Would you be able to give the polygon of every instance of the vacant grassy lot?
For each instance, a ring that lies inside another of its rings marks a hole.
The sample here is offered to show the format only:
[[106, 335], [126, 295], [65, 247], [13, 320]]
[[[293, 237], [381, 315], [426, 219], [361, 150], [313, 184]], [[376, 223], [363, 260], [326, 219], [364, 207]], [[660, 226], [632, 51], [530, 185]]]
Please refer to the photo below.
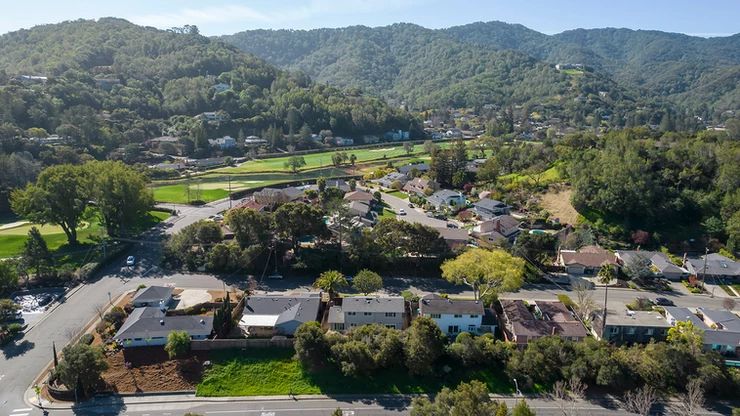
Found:
[[567, 189], [557, 192], [549, 192], [542, 195], [541, 200], [542, 207], [551, 213], [555, 217], [559, 219], [561, 223], [575, 225], [577, 222], [579, 214], [570, 202], [573, 191], [571, 189]]
[[557, 166], [553, 166], [536, 175], [514, 173], [500, 176], [499, 179], [502, 183], [514, 183], [527, 182], [532, 185], [538, 184], [541, 185], [545, 185], [559, 181], [561, 178]]
[[491, 392], [500, 393], [512, 393], [513, 389], [508, 380], [502, 373], [486, 370], [467, 371], [451, 364], [453, 371], [443, 376], [414, 378], [408, 375], [405, 369], [400, 368], [379, 373], [372, 377], [346, 377], [333, 368], [328, 368], [312, 373], [304, 372], [298, 362], [293, 359], [293, 349], [253, 349], [246, 352], [240, 350], [211, 352], [210, 358], [214, 366], [206, 372], [202, 381], [197, 387], [197, 396], [241, 396], [303, 394], [384, 394], [435, 393], [445, 386], [456, 386], [459, 382], [476, 379], [486, 383]]

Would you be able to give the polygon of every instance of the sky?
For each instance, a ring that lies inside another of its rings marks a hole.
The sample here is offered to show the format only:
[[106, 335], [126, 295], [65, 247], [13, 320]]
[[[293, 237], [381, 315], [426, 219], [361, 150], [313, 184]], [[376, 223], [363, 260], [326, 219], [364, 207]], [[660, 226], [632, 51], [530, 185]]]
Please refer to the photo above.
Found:
[[166, 29], [187, 24], [197, 25], [204, 35], [229, 34], [250, 29], [310, 29], [324, 27], [341, 27], [353, 25], [382, 26], [399, 22], [415, 23], [430, 28], [440, 28], [466, 24], [471, 22], [496, 20], [520, 24], [544, 33], [553, 34], [576, 28], [620, 27], [668, 31], [706, 37], [731, 35], [740, 32], [740, 0], [612, 0], [608, 1], [580, 0], [300, 0], [90, 0], [34, 0], [31, 5], [18, 1], [0, 0], [3, 5], [0, 15], [0, 34], [38, 25], [82, 18], [88, 19], [111, 16], [124, 18], [138, 24]]

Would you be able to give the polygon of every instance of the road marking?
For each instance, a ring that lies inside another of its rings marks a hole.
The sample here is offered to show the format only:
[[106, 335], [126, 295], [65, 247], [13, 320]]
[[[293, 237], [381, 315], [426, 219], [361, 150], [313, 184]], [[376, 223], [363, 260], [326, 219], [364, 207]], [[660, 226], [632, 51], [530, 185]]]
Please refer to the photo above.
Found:
[[32, 410], [32, 408], [17, 408], [19, 409], [14, 409], [11, 413], [23, 412], [27, 412]]

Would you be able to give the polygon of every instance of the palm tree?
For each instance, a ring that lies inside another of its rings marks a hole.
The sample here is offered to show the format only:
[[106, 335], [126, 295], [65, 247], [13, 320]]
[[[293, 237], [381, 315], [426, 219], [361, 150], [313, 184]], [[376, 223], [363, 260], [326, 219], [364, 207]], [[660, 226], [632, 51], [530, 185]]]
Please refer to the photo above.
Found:
[[334, 296], [334, 295], [340, 288], [348, 286], [348, 283], [344, 275], [338, 271], [334, 270], [329, 270], [321, 273], [314, 283], [313, 286], [328, 292], [330, 301]]
[[602, 339], [604, 338], [607, 315], [608, 286], [611, 281], [616, 278], [616, 273], [613, 266], [605, 261], [601, 266], [597, 276], [599, 282], [605, 285], [605, 294], [601, 330], [602, 330], [601, 335]]

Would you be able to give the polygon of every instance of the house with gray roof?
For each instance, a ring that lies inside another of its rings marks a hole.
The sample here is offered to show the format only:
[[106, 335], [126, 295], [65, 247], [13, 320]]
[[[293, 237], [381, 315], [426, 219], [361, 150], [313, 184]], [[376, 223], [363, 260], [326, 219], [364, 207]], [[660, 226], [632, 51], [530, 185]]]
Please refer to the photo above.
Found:
[[617, 250], [615, 254], [621, 266], [625, 266], [637, 261], [649, 261], [651, 265], [651, 269], [656, 277], [664, 277], [671, 280], [679, 280], [687, 278], [689, 274], [687, 270], [672, 263], [666, 254], [661, 252], [649, 251]]
[[390, 328], [399, 329], [405, 329], [407, 321], [406, 319], [405, 302], [403, 297], [398, 296], [382, 297], [376, 296], [370, 297], [362, 296], [360, 297], [346, 297], [341, 299], [341, 304], [332, 306], [329, 310], [327, 322], [331, 330], [338, 331], [345, 331], [350, 330], [358, 326], [370, 324], [379, 324]]
[[408, 164], [401, 166], [397, 168], [398, 172], [406, 176], [410, 179], [412, 171], [417, 171], [421, 173], [429, 172], [430, 166], [426, 163], [416, 163], [414, 164]]
[[500, 243], [506, 241], [513, 244], [520, 231], [520, 227], [521, 221], [510, 215], [502, 215], [482, 222], [473, 228], [472, 233], [473, 236], [489, 243]]
[[599, 310], [593, 313], [592, 320], [592, 331], [596, 337], [618, 345], [629, 345], [637, 343], [647, 343], [651, 341], [665, 341], [668, 329], [672, 326], [658, 311], [632, 311], [625, 308], [621, 310], [611, 309], [607, 309], [606, 322], [602, 332], [603, 311]]
[[448, 208], [456, 210], [465, 206], [466, 202], [465, 197], [461, 193], [446, 189], [442, 189], [434, 193], [427, 198], [427, 203], [433, 206], [437, 210], [445, 208]]
[[457, 299], [452, 299], [446, 298], [433, 294], [425, 295], [420, 301], [419, 306], [419, 315], [431, 318], [437, 324], [441, 331], [449, 336], [455, 336], [461, 332], [478, 333], [485, 332], [481, 330], [485, 313], [483, 303], [477, 300]]
[[401, 187], [403, 187], [409, 179], [408, 179], [407, 175], [399, 172], [391, 172], [381, 178], [376, 180], [378, 184], [386, 188], [392, 188], [393, 183], [396, 182], [400, 183]]
[[275, 335], [292, 336], [300, 325], [306, 322], [317, 321], [321, 303], [321, 293], [310, 293], [293, 296], [246, 296], [243, 315], [238, 325], [248, 337], [270, 337]]
[[173, 288], [164, 286], [148, 286], [137, 290], [132, 300], [132, 304], [134, 308], [149, 307], [155, 307], [167, 310], [170, 301], [171, 303], [173, 292]]
[[501, 215], [509, 214], [511, 207], [503, 202], [487, 198], [484, 198], [473, 204], [473, 207], [477, 215], [483, 220], [488, 220]]
[[124, 347], [161, 346], [166, 344], [168, 335], [174, 331], [183, 331], [188, 333], [191, 339], [196, 340], [208, 339], [213, 329], [213, 317], [192, 315], [178, 316], [167, 316], [165, 312], [157, 307], [141, 307], [133, 310], [119, 330], [113, 338]]
[[[684, 265], [687, 270], [691, 274], [704, 279], [709, 278], [716, 278], [736, 281], [740, 279], [740, 263], [734, 261], [718, 253], [713, 253], [697, 258], [688, 258]], [[706, 270], [704, 259], [706, 257]]]
[[681, 307], [665, 307], [666, 321], [672, 326], [681, 321], [690, 321], [697, 328], [703, 331], [703, 346], [705, 350], [717, 351], [722, 354], [730, 356], [736, 356], [740, 355], [740, 319], [736, 314], [731, 311], [707, 309], [700, 307], [693, 310], [689, 308]]

